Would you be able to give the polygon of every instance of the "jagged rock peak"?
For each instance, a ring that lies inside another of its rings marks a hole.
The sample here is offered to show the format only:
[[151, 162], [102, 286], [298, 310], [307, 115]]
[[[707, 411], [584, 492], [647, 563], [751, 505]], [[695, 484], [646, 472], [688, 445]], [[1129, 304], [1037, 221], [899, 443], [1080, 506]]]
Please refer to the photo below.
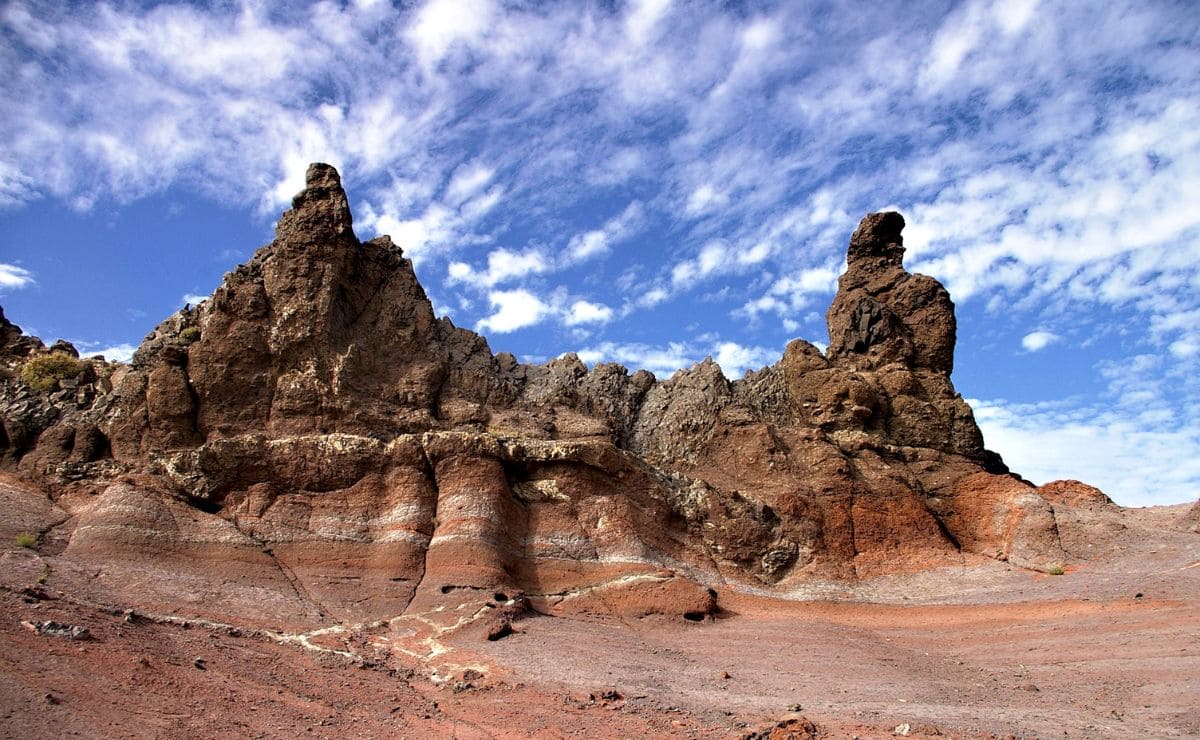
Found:
[[322, 163], [312, 163], [306, 170], [306, 188], [292, 198], [292, 209], [283, 214], [277, 226], [277, 241], [313, 243], [331, 238], [340, 239], [353, 238], [353, 221], [347, 196], [342, 186], [339, 173], [333, 166]]
[[851, 238], [848, 253], [848, 263], [852, 266], [866, 258], [882, 258], [883, 263], [901, 265], [904, 252], [902, 232], [906, 222], [898, 212], [880, 212], [869, 214], [862, 219]]
[[878, 367], [897, 362], [914, 369], [928, 369], [948, 374], [952, 371], [956, 329], [953, 303], [944, 287], [932, 277], [908, 273], [901, 264], [904, 252], [902, 233], [904, 218], [896, 212], [870, 213], [861, 222], [851, 238], [848, 250], [848, 269], [839, 280], [839, 290], [827, 314], [830, 341], [828, 356], [835, 361], [846, 361], [862, 367]]

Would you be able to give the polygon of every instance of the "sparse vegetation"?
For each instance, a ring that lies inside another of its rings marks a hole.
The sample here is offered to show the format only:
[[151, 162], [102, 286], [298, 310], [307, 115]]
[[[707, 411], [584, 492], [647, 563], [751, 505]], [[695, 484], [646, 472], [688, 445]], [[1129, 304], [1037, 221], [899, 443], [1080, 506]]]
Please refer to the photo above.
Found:
[[18, 546], [31, 549], [35, 547], [37, 543], [37, 535], [29, 532], [23, 532], [18, 534], [17, 534], [15, 539]]
[[1065, 571], [1063, 567], [1059, 565], [1053, 565], [1046, 570], [1048, 574], [1057, 576], [1064, 575]]
[[198, 340], [201, 335], [201, 331], [199, 327], [195, 326], [190, 326], [183, 329], [179, 334], [179, 338], [182, 343], [186, 345], [190, 344]]
[[502, 439], [510, 439], [522, 437], [520, 430], [511, 427], [501, 426], [491, 426], [486, 429], [486, 433], [491, 436]]
[[21, 377], [24, 382], [37, 392], [46, 392], [53, 391], [58, 385], [60, 381], [78, 376], [84, 369], [86, 363], [63, 352], [52, 352], [34, 357], [25, 363], [21, 371]]

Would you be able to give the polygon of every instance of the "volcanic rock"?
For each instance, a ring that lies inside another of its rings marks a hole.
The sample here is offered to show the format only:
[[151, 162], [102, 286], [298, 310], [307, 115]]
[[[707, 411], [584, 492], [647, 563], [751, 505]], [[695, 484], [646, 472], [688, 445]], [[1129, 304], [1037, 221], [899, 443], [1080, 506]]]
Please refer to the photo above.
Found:
[[[961, 563], [963, 553], [978, 553], [1038, 569], [1064, 562], [1055, 509], [1099, 500], [1076, 486], [1039, 489], [1008, 473], [1000, 457], [986, 449], [970, 408], [950, 383], [956, 330], [953, 303], [937, 280], [905, 271], [899, 214], [868, 214], [851, 238], [847, 268], [829, 312], [829, 351], [796, 339], [775, 364], [731, 383], [710, 358], [663, 381], [610, 363], [589, 369], [573, 354], [534, 367], [491, 352], [485, 339], [436, 315], [400, 246], [387, 237], [358, 241], [339, 174], [315, 163], [269, 244], [227, 276], [210, 299], [167, 318], [144, 340], [129, 366], [102, 365], [82, 391], [60, 399], [39, 397], [14, 378], [2, 382], [5, 464], [69, 503], [73, 517], [64, 557], [103, 566], [130, 605], [190, 602], [197, 613], [238, 614], [255, 623], [325, 624], [329, 621], [387, 619], [406, 613], [445, 614], [501, 593], [522, 595], [541, 614], [601, 611], [627, 616], [701, 619], [718, 611], [720, 588], [789, 591], [813, 580], [855, 578]], [[34, 342], [3, 320], [0, 330], [8, 357], [34, 351]], [[147, 578], [146, 564], [178, 578]]]

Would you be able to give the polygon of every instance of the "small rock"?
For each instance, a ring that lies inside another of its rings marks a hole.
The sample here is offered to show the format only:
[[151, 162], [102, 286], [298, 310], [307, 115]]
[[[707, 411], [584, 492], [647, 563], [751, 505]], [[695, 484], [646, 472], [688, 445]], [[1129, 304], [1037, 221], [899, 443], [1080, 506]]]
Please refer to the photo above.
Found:
[[906, 723], [896, 726], [893, 731], [893, 734], [899, 736], [907, 736], [911, 734], [911, 726]]
[[818, 727], [804, 716], [794, 716], [782, 720], [772, 725], [767, 726], [759, 730], [742, 735], [742, 740], [814, 740], [818, 735]]
[[44, 701], [52, 705], [58, 705], [61, 701], [51, 693], [46, 692], [43, 697]]
[[723, 671], [720, 677], [724, 680], [728, 680], [732, 678], [731, 673], [730, 675], [727, 671]]
[[53, 636], [78, 641], [84, 641], [94, 639], [86, 627], [69, 625], [50, 620], [52, 621], [22, 621], [22, 626], [40, 635]]
[[492, 625], [488, 631], [486, 639], [489, 641], [497, 641], [513, 634], [514, 631], [510, 622], [505, 620]]
[[201, 657], [196, 657], [192, 663], [194, 667], [200, 670], [206, 670], [206, 660]]

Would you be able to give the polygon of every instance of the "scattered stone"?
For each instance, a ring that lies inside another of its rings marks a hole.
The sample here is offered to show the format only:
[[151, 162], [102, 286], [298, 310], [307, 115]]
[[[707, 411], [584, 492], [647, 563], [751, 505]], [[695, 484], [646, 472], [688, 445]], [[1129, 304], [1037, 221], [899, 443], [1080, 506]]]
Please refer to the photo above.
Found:
[[65, 624], [51, 620], [49, 621], [21, 621], [22, 626], [38, 634], [62, 638], [77, 641], [86, 641], [94, 639], [89, 630], [84, 627]]
[[206, 660], [201, 657], [196, 657], [192, 662], [193, 667], [200, 670], [206, 670], [207, 668]]
[[40, 601], [49, 600], [53, 598], [42, 585], [33, 585], [22, 588], [21, 593], [25, 603], [35, 603]]
[[789, 716], [774, 724], [742, 735], [740, 740], [815, 740], [818, 736], [818, 727], [804, 716]]

